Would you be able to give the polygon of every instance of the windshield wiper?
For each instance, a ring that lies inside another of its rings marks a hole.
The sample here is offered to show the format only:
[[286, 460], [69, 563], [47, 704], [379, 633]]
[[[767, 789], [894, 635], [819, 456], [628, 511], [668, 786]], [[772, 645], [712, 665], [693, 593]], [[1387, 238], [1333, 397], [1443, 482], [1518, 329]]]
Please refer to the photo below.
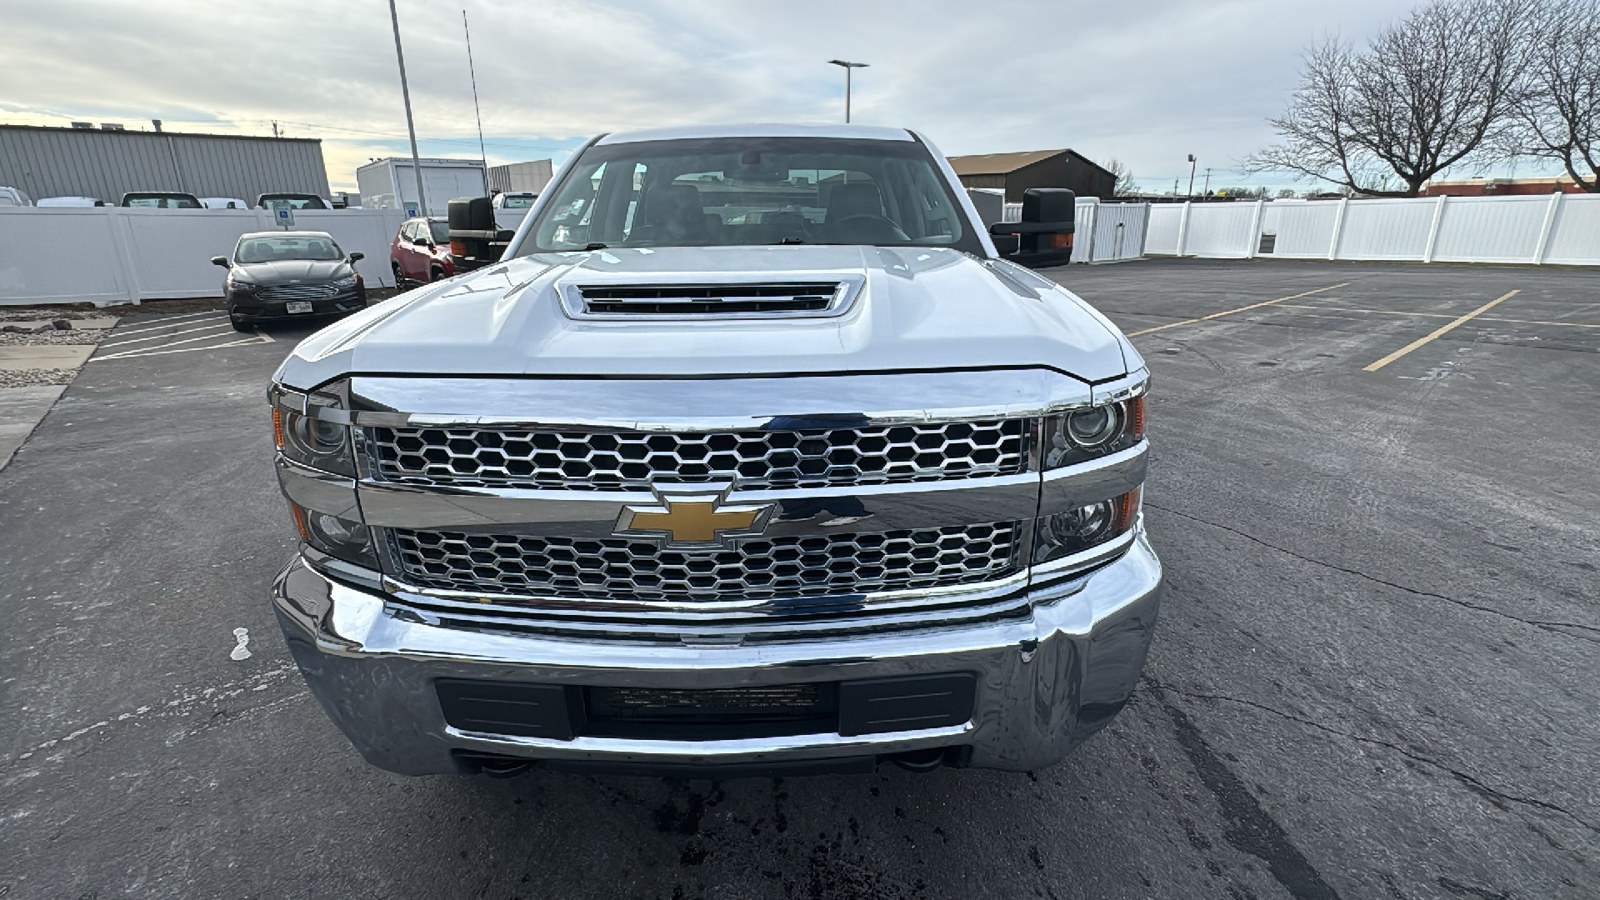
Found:
[[795, 245], [807, 243], [805, 239], [800, 237], [785, 237], [776, 242], [780, 245]]
[[608, 245], [602, 242], [591, 242], [583, 249], [586, 251], [593, 251], [607, 249]]

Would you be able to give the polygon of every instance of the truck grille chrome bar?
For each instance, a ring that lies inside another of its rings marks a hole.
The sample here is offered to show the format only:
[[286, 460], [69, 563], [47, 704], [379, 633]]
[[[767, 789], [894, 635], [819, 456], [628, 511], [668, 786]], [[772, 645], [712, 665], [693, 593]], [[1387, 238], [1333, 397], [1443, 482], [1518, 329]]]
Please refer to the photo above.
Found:
[[699, 433], [656, 433], [617, 431], [561, 431], [521, 428], [373, 427], [368, 432], [373, 474], [381, 481], [421, 486], [553, 488], [571, 490], [637, 490], [654, 484], [735, 481], [740, 489], [772, 489], [925, 482], [1017, 474], [1027, 470], [1027, 418], [897, 425], [877, 427]]
[[830, 309], [840, 297], [842, 286], [839, 282], [806, 283], [609, 285], [578, 285], [577, 290], [583, 301], [585, 313], [600, 316], [647, 316], [714, 315], [810, 312], [821, 312]]
[[895, 590], [912, 590], [989, 582], [1017, 572], [1023, 563], [1024, 529], [1020, 521], [912, 530], [747, 539], [730, 549], [674, 550], [646, 541], [619, 538], [587, 539], [396, 530], [388, 531], [401, 578], [420, 587], [454, 591], [616, 601], [713, 602], [849, 595]]

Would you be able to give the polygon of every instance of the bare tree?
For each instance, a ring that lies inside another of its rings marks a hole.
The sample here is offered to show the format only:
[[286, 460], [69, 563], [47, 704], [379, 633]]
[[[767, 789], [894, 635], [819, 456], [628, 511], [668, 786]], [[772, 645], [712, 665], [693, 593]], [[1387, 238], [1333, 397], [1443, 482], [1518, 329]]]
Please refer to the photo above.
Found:
[[1514, 103], [1527, 45], [1528, 11], [1539, 0], [1431, 0], [1377, 34], [1363, 51], [1337, 39], [1329, 39], [1305, 52], [1303, 79], [1283, 117], [1269, 120], [1285, 141], [1254, 154], [1247, 162], [1248, 171], [1287, 171], [1378, 196], [1416, 196], [1424, 182], [1451, 166], [1475, 162], [1512, 122]]
[[1541, 5], [1517, 113], [1517, 125], [1510, 146], [1513, 154], [1560, 161], [1578, 186], [1588, 192], [1600, 192], [1600, 0], [1549, 0]]
[[1129, 197], [1138, 193], [1138, 188], [1131, 171], [1126, 165], [1115, 159], [1111, 159], [1106, 162], [1104, 168], [1115, 176], [1115, 184], [1112, 192], [1115, 197]]

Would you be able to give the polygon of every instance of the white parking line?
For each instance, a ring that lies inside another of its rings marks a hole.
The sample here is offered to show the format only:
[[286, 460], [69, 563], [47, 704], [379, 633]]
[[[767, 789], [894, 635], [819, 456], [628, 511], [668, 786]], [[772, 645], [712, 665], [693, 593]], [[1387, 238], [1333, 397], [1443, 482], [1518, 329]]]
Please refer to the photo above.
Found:
[[208, 330], [213, 330], [232, 326], [227, 321], [212, 325], [207, 325], [171, 332], [100, 344], [102, 348], [119, 346], [153, 340], [158, 340], [162, 338]]
[[271, 343], [271, 340], [260, 340], [253, 336], [242, 340], [231, 341], [227, 343], [196, 347], [190, 347], [179, 349], [146, 349], [131, 351], [100, 358], [93, 361], [128, 359], [140, 357], [212, 350], [254, 344]]
[[170, 347], [216, 339], [230, 336], [225, 334], [208, 334], [147, 348], [138, 348], [98, 357], [100, 359], [111, 359], [144, 353], [157, 348], [164, 349]]
[[[159, 321], [152, 323], [143, 323], [138, 327], [119, 330], [119, 335], [139, 333], [160, 329], [187, 319], [195, 319], [203, 317], [224, 315], [215, 311], [206, 311], [196, 313], [162, 316]], [[191, 322], [182, 322], [182, 324], [194, 324]]]

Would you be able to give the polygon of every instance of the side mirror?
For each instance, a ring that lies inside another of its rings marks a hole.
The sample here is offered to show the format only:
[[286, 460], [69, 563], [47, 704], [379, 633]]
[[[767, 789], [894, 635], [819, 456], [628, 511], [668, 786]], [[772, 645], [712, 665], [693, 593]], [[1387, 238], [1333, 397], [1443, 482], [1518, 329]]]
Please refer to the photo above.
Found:
[[1054, 188], [1029, 188], [1024, 193], [1020, 222], [996, 223], [990, 226], [991, 236], [1009, 236], [1007, 247], [1015, 241], [1015, 249], [1007, 251], [1000, 240], [995, 241], [997, 252], [1012, 257], [1014, 261], [1032, 267], [1063, 265], [1070, 262], [1075, 228], [1075, 194], [1070, 190]]
[[231, 265], [227, 257], [223, 256], [213, 256], [210, 261], [214, 265], [230, 269]]
[[357, 251], [350, 253], [348, 257], [349, 262], [352, 264], [364, 258], [364, 253]]
[[1003, 256], [1015, 255], [1020, 249], [1020, 236], [1008, 229], [1013, 223], [996, 222], [990, 226], [991, 239], [998, 253]]

